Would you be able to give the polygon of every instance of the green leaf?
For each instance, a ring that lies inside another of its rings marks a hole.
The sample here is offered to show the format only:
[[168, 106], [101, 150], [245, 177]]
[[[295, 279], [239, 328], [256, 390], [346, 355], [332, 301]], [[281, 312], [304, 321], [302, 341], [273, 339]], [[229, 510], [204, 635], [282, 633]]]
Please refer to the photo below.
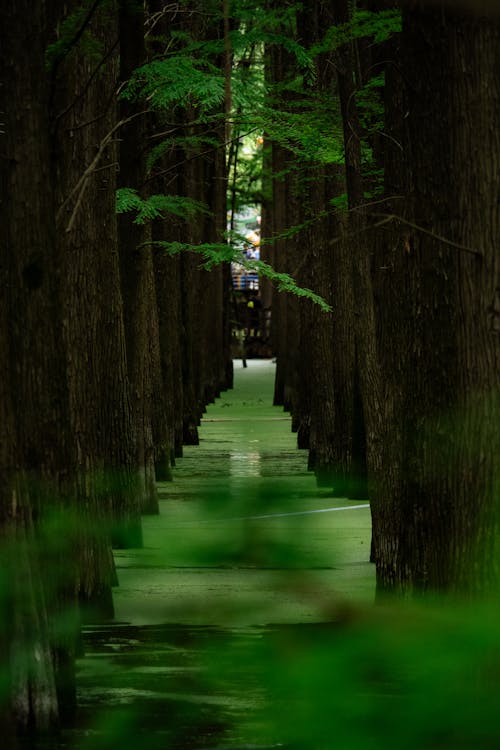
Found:
[[45, 67], [47, 71], [52, 71], [72, 50], [77, 48], [84, 52], [88, 57], [97, 61], [103, 56], [103, 44], [89, 30], [84, 28], [89, 19], [89, 13], [93, 14], [90, 0], [86, 0], [60, 23], [57, 30], [57, 37], [56, 41], [48, 45], [45, 51]]
[[375, 44], [383, 43], [394, 34], [401, 32], [401, 10], [383, 10], [377, 12], [357, 9], [352, 18], [348, 23], [333, 26], [328, 29], [322, 42], [311, 50], [316, 54], [337, 49], [344, 44], [348, 43], [355, 39], [366, 37], [372, 37]]
[[206, 60], [200, 60], [181, 54], [176, 54], [160, 60], [155, 60], [137, 69], [121, 93], [122, 98], [132, 100], [145, 98], [153, 109], [167, 109], [172, 105], [198, 105], [205, 111], [212, 109], [224, 101], [224, 77], [220, 70]]
[[161, 218], [166, 214], [171, 214], [185, 219], [192, 218], [200, 213], [209, 214], [206, 205], [187, 197], [174, 195], [155, 194], [143, 200], [133, 188], [119, 188], [116, 194], [116, 213], [124, 213], [132, 211], [138, 212], [133, 223], [143, 224], [152, 219]]
[[154, 241], [146, 244], [162, 249], [170, 255], [174, 255], [184, 252], [192, 252], [202, 255], [204, 259], [203, 267], [208, 270], [214, 266], [223, 262], [236, 262], [248, 271], [256, 273], [267, 278], [274, 283], [279, 291], [290, 293], [308, 299], [319, 306], [324, 312], [331, 312], [331, 306], [319, 295], [309, 289], [299, 286], [289, 274], [277, 272], [267, 262], [246, 258], [238, 247], [225, 243], [205, 243], [194, 245], [188, 243], [159, 241]]

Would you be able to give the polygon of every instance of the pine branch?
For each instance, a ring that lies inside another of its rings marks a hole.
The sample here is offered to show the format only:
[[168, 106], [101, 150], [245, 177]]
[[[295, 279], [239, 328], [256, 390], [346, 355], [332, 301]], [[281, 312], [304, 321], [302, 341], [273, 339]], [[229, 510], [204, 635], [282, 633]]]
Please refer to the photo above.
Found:
[[209, 270], [216, 265], [224, 262], [229, 263], [235, 263], [243, 267], [247, 271], [256, 273], [267, 278], [276, 285], [278, 291], [291, 293], [299, 297], [307, 298], [326, 312], [331, 312], [332, 308], [321, 296], [309, 289], [298, 285], [293, 277], [285, 273], [278, 272], [267, 263], [260, 260], [246, 258], [238, 248], [230, 244], [222, 243], [205, 243], [194, 245], [188, 243], [159, 241], [148, 241], [140, 247], [150, 246], [161, 248], [169, 254], [174, 255], [185, 252], [193, 252], [202, 255], [204, 259], [203, 268]]
[[210, 211], [205, 204], [185, 196], [162, 194], [154, 194], [145, 199], [141, 198], [136, 190], [132, 188], [119, 188], [116, 194], [116, 213], [123, 213], [136, 211], [135, 224], [144, 224], [152, 219], [163, 218], [165, 213], [169, 213], [184, 219], [191, 219], [200, 214], [210, 215]]

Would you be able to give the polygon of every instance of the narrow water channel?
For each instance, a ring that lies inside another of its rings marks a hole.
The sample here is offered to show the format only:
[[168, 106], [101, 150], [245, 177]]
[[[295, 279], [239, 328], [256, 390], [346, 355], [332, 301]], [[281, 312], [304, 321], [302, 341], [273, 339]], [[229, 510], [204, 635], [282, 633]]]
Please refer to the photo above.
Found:
[[143, 742], [149, 750], [173, 748], [180, 750], [291, 747], [287, 734], [274, 719], [283, 709], [269, 691], [277, 676], [292, 667], [298, 641], [315, 643], [335, 631], [336, 612], [346, 604], [373, 601], [374, 573], [369, 561], [370, 521], [368, 505], [335, 498], [316, 488], [314, 477], [307, 471], [307, 453], [297, 450], [288, 415], [272, 405], [274, 366], [270, 360], [249, 360], [247, 369], [235, 361], [235, 388], [210, 405], [200, 427], [200, 446], [186, 448], [174, 471], [174, 482], [160, 485], [160, 516], [144, 518], [144, 549], [115, 552], [119, 586], [115, 592], [115, 622], [84, 629], [85, 655], [78, 663], [80, 728], [65, 735], [58, 747], [79, 750], [106, 748], [135, 748]]

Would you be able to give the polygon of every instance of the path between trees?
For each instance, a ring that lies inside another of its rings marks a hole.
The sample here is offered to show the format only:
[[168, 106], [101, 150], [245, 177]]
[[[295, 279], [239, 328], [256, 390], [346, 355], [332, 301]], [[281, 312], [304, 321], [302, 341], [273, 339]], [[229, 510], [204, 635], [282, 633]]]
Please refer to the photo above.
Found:
[[[343, 601], [373, 602], [374, 570], [368, 560], [370, 545], [370, 509], [342, 499], [335, 500], [316, 488], [315, 476], [307, 472], [307, 453], [296, 450], [288, 416], [272, 405], [274, 366], [271, 361], [250, 360], [246, 369], [236, 362], [234, 391], [225, 393], [208, 409], [200, 429], [200, 446], [186, 448], [175, 469], [174, 482], [161, 485], [160, 515], [144, 518], [144, 549], [115, 551], [119, 584], [115, 591], [116, 622], [84, 628], [85, 656], [78, 663], [79, 726], [56, 750], [88, 750], [106, 746], [131, 750], [146, 740], [149, 750], [192, 750], [284, 747], [289, 721], [289, 703], [271, 695], [288, 689], [289, 651], [323, 665], [338, 631], [325, 621], [337, 618], [336, 604]], [[272, 687], [277, 674], [286, 681]], [[286, 717], [274, 714], [286, 705]]]
[[368, 561], [370, 545], [370, 513], [367, 505], [329, 497], [329, 493], [317, 488], [314, 476], [307, 471], [307, 453], [296, 449], [296, 439], [290, 428], [290, 418], [279, 408], [272, 406], [274, 364], [269, 360], [249, 360], [247, 369], [235, 361], [235, 387], [209, 406], [200, 428], [200, 445], [186, 448], [174, 471], [174, 482], [160, 485], [160, 516], [144, 517], [144, 549], [116, 551], [115, 556], [120, 586], [115, 591], [116, 620], [136, 625], [184, 623], [194, 625], [238, 626], [325, 621], [332, 617], [332, 608], [342, 599], [367, 602], [374, 600], [374, 568]]

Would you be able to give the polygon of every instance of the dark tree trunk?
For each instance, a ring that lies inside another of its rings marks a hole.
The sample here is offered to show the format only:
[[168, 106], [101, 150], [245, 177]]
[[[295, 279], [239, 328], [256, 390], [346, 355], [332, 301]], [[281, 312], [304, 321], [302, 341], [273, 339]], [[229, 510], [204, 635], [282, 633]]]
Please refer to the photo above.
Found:
[[[158, 513], [158, 501], [155, 480], [155, 448], [153, 436], [153, 398], [155, 382], [161, 382], [157, 310], [156, 305], [150, 224], [135, 224], [129, 214], [124, 214], [119, 217], [119, 233], [121, 276], [126, 338], [128, 369], [130, 379], [136, 466], [142, 483], [141, 509], [143, 513]], [[138, 189], [142, 197], [146, 199], [145, 119], [140, 110], [146, 104], [122, 100], [120, 104], [120, 117], [124, 121], [120, 131], [120, 163], [119, 186]], [[121, 0], [119, 6], [120, 54], [120, 79], [123, 84], [129, 79], [133, 71], [146, 61], [144, 38], [144, 4]]]
[[379, 593], [389, 589], [409, 593], [415, 590], [448, 591], [469, 595], [485, 592], [497, 583], [497, 515], [495, 481], [499, 451], [499, 351], [498, 322], [499, 232], [497, 162], [500, 149], [499, 130], [490, 124], [498, 120], [500, 107], [499, 70], [499, 26], [493, 19], [477, 19], [450, 9], [442, 12], [414, 5], [404, 12], [401, 68], [407, 85], [409, 142], [412, 190], [402, 225], [394, 281], [405, 293], [397, 313], [408, 337], [402, 353], [402, 393], [394, 405], [399, 467], [390, 500], [395, 512], [389, 516], [381, 500], [374, 508]]
[[[67, 549], [72, 549], [71, 532], [55, 534], [52, 520], [71, 516], [71, 493], [74, 474], [68, 435], [68, 396], [62, 337], [62, 322], [54, 212], [50, 180], [49, 123], [47, 113], [48, 94], [44, 66], [45, 21], [42, 2], [5, 2], [0, 33], [0, 109], [3, 121], [0, 143], [1, 182], [0, 225], [2, 234], [0, 268], [0, 521], [2, 569], [2, 637], [7, 648], [2, 654], [11, 708], [3, 708], [6, 743], [13, 745], [13, 724], [22, 732], [51, 730], [61, 714], [74, 709], [74, 646], [77, 634], [75, 610], [76, 600], [76, 566]], [[60, 616], [76, 624], [62, 633]], [[68, 701], [63, 706], [63, 691]]]
[[[351, 259], [347, 245], [344, 240], [338, 241], [343, 228], [338, 215], [330, 212], [313, 230], [314, 235], [309, 245], [312, 255], [311, 267], [315, 273], [310, 286], [332, 305], [332, 314], [326, 314], [314, 307], [311, 329], [311, 431], [309, 465], [314, 471], [319, 485], [332, 487], [336, 496], [345, 496], [348, 492], [347, 479], [351, 471], [353, 416], [353, 390], [354, 341], [352, 321], [353, 302], [352, 287]], [[321, 190], [320, 203], [327, 211], [330, 199], [339, 191], [343, 176], [325, 168], [331, 175], [324, 175], [317, 188]]]
[[[354, 333], [354, 354], [352, 374], [352, 432], [351, 456], [349, 475], [346, 479], [346, 494], [352, 498], [367, 497], [367, 439], [374, 448], [377, 444], [378, 382], [378, 362], [375, 341], [375, 327], [371, 271], [371, 252], [367, 234], [368, 226], [367, 215], [364, 206], [364, 193], [361, 144], [362, 130], [356, 103], [356, 73], [355, 40], [340, 47], [337, 57], [337, 71], [338, 89], [343, 121], [346, 180], [349, 210], [348, 225], [349, 236], [348, 248], [352, 261], [352, 302], [356, 307], [351, 311]], [[338, 24], [346, 23], [352, 14], [348, 0], [335, 0], [335, 19]]]
[[[200, 392], [200, 385], [202, 376], [200, 359], [203, 347], [202, 324], [206, 291], [202, 284], [199, 258], [193, 253], [185, 253], [181, 258], [182, 369], [183, 385], [183, 444], [188, 445], [199, 445], [198, 429], [203, 409]], [[193, 147], [186, 152], [186, 164], [184, 170], [184, 187], [186, 196], [195, 200], [202, 200], [203, 163]], [[202, 222], [188, 222], [185, 228], [187, 242], [197, 245], [204, 241], [203, 233], [201, 229]], [[194, 119], [196, 114], [192, 111], [187, 118]], [[187, 134], [192, 137], [196, 134], [188, 129]]]
[[[296, 218], [291, 211], [289, 200], [293, 200], [291, 185], [292, 153], [281, 144], [270, 141], [268, 146], [272, 151], [268, 158], [271, 169], [271, 183], [270, 187], [271, 200], [269, 228], [271, 232], [270, 241], [273, 246], [265, 251], [272, 256], [275, 269], [281, 272], [292, 272], [287, 241], [279, 236], [291, 226]], [[291, 380], [293, 374], [290, 370], [289, 352], [287, 342], [293, 334], [293, 321], [288, 318], [294, 308], [285, 295], [273, 291], [272, 302], [271, 338], [272, 348], [276, 358], [276, 370], [273, 403], [286, 409], [291, 406]], [[266, 74], [269, 86], [273, 92], [289, 77], [293, 68], [293, 57], [279, 45], [270, 45], [266, 60], [267, 69]], [[273, 93], [271, 99], [271, 106], [287, 108], [288, 102], [279, 102], [279, 94]]]
[[[71, 428], [77, 464], [81, 561], [79, 595], [88, 617], [113, 617], [111, 588], [116, 579], [111, 549], [111, 538], [121, 545], [141, 545], [141, 528], [137, 478], [133, 466], [131, 413], [125, 350], [114, 199], [117, 150], [113, 144], [116, 130], [116, 106], [114, 97], [117, 77], [117, 57], [113, 54], [117, 41], [116, 9], [110, 8], [108, 12], [99, 12], [90, 19], [88, 29], [103, 45], [103, 59], [98, 63], [78, 46], [59, 62], [52, 78], [51, 114], [52, 122], [52, 175], [56, 204], [65, 326], [64, 332], [70, 393]], [[51, 27], [57, 30], [65, 17], [64, 13], [74, 11], [77, 5], [51, 3]]]
[[[337, 165], [319, 164], [308, 168], [304, 177], [307, 188], [304, 192], [303, 203], [308, 209], [305, 217], [310, 223], [304, 234], [302, 245], [303, 253], [301, 283], [317, 292], [333, 306], [333, 312], [327, 315], [314, 305], [309, 305], [310, 311], [304, 326], [304, 337], [308, 342], [310, 355], [303, 377], [309, 392], [310, 411], [309, 468], [314, 469], [319, 485], [332, 487], [336, 495], [343, 496], [349, 493], [348, 479], [352, 470], [353, 420], [354, 328], [351, 251], [346, 242], [339, 239], [345, 223], [330, 202], [345, 191], [344, 170]], [[324, 32], [334, 22], [334, 3], [328, 2], [305, 4], [299, 24], [302, 39], [310, 46], [321, 40]], [[335, 62], [332, 53], [324, 53], [315, 59], [316, 72], [311, 93], [320, 102], [337, 102], [337, 84], [330, 74]]]
[[[185, 444], [197, 444], [199, 423], [206, 404], [214, 399], [232, 378], [230, 355], [230, 339], [224, 316], [228, 314], [226, 283], [229, 277], [219, 267], [210, 271], [200, 268], [200, 256], [190, 253], [181, 258], [181, 266], [183, 341], [184, 439]], [[196, 121], [200, 112], [199, 106], [193, 105], [185, 109], [186, 122], [184, 135], [190, 137], [192, 145], [186, 147], [183, 171], [184, 195], [203, 204], [209, 211], [186, 221], [185, 240], [196, 246], [206, 242], [222, 242], [226, 223], [226, 191], [227, 179], [225, 157], [225, 130], [221, 111], [209, 112], [212, 123], [208, 125]], [[193, 38], [206, 40], [215, 39], [223, 40], [224, 28], [214, 11], [220, 10], [219, 6], [193, 0], [189, 5], [193, 13], [185, 18], [186, 29]], [[207, 148], [205, 141], [207, 137], [220, 145]], [[223, 67], [221, 56], [214, 56], [213, 64]]]
[[[183, 437], [184, 392], [182, 374], [182, 339], [181, 260], [179, 256], [170, 256], [160, 244], [166, 242], [184, 242], [183, 221], [177, 217], [167, 217], [152, 223], [152, 238], [155, 244], [154, 257], [155, 286], [158, 316], [160, 356], [162, 379], [162, 391], [161, 395], [163, 424], [159, 430], [164, 434], [165, 448], [157, 455], [156, 468], [157, 481], [171, 480], [171, 469], [176, 457], [182, 457]], [[163, 155], [154, 163], [148, 176], [153, 193], [183, 195], [182, 165], [185, 155], [176, 140], [182, 137], [182, 114], [175, 110], [164, 112], [156, 112], [152, 116], [151, 144], [159, 144], [162, 133], [167, 133], [171, 143]], [[170, 32], [179, 28], [180, 22], [177, 8], [173, 7], [167, 13], [162, 0], [149, 0], [147, 6], [150, 20], [156, 17], [155, 39], [149, 43], [148, 50], [151, 57], [162, 57]]]

